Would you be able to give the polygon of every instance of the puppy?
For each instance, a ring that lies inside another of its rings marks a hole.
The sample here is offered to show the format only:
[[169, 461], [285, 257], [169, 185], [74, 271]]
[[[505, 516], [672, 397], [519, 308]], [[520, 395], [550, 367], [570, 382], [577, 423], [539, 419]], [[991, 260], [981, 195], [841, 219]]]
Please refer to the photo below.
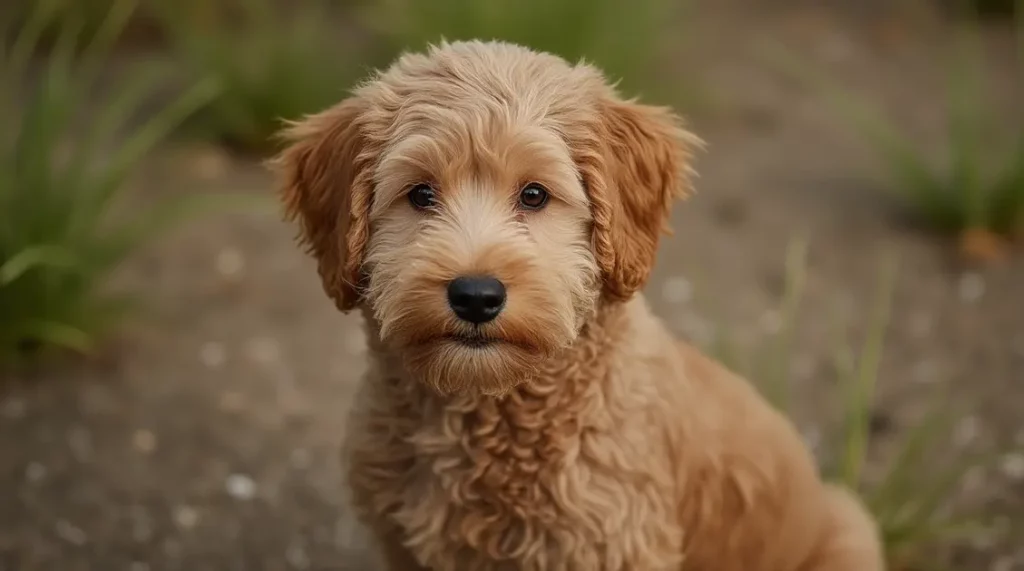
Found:
[[335, 106], [290, 125], [273, 166], [281, 175], [286, 213], [299, 224], [301, 240], [316, 260], [325, 290], [341, 311], [361, 310], [370, 340], [371, 363], [345, 439], [348, 480], [357, 514], [374, 535], [388, 570], [875, 571], [884, 569], [875, 527], [854, 496], [822, 483], [798, 433], [743, 380], [671, 336], [638, 293], [648, 279], [673, 201], [689, 193], [691, 155], [699, 142], [671, 111], [621, 98], [596, 68], [506, 43], [472, 41], [435, 45], [423, 53], [407, 53]]

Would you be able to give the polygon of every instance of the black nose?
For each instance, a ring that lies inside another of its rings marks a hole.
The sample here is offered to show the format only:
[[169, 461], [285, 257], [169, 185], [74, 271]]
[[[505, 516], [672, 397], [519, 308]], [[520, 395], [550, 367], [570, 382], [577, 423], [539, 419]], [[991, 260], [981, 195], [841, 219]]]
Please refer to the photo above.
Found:
[[506, 300], [506, 293], [505, 288], [501, 281], [491, 277], [459, 277], [450, 282], [447, 289], [449, 304], [455, 314], [461, 319], [476, 324], [484, 323], [492, 320], [501, 312]]

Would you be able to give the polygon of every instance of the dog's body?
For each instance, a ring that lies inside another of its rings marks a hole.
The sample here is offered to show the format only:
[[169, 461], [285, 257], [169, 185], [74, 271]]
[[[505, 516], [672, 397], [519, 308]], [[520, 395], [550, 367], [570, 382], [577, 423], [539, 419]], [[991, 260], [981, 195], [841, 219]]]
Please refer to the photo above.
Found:
[[797, 433], [747, 383], [674, 338], [650, 312], [638, 291], [647, 279], [672, 199], [686, 194], [690, 147], [695, 143], [668, 111], [620, 100], [595, 69], [506, 44], [470, 42], [444, 45], [425, 55], [408, 55], [338, 106], [295, 125], [289, 132], [290, 145], [279, 158], [289, 212], [302, 223], [304, 240], [318, 261], [325, 288], [343, 311], [359, 306], [366, 316], [372, 360], [345, 444], [353, 503], [378, 540], [389, 570], [878, 571], [883, 568], [875, 527], [853, 497], [823, 484]]

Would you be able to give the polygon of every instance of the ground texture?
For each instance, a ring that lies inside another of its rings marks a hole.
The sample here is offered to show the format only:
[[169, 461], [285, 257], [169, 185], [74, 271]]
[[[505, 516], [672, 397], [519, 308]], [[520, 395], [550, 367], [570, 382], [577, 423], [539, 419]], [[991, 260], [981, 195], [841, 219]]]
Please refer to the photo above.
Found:
[[[363, 366], [364, 341], [357, 318], [339, 315], [321, 292], [312, 265], [293, 244], [294, 233], [271, 207], [200, 219], [133, 259], [117, 281], [143, 290], [151, 310], [95, 359], [61, 361], [3, 378], [0, 398], [0, 571], [372, 569], [343, 506], [337, 451], [348, 403]], [[703, 345], [723, 330], [744, 347], [777, 328], [785, 251], [793, 237], [807, 236], [811, 243], [806, 290], [789, 369], [796, 397], [793, 414], [813, 444], [836, 423], [830, 318], [837, 310], [855, 338], [864, 332], [884, 256], [895, 252], [901, 259], [875, 414], [878, 436], [883, 443], [904, 432], [930, 396], [943, 389], [970, 412], [953, 434], [949, 447], [1024, 447], [1024, 259], [973, 269], [957, 263], [948, 243], [906, 224], [869, 155], [820, 100], [765, 61], [770, 42], [779, 42], [878, 103], [926, 145], [940, 132], [942, 23], [894, 8], [856, 11], [765, 1], [758, 10], [722, 2], [699, 11], [680, 32], [681, 55], [668, 66], [698, 88], [692, 127], [709, 143], [699, 160], [699, 193], [675, 211], [675, 235], [665, 241], [647, 298], [673, 329]], [[1024, 458], [1010, 452], [991, 469], [967, 477], [956, 502], [981, 511], [994, 531], [946, 550], [951, 567], [967, 571], [1024, 569], [1024, 539], [1005, 530], [1024, 517]], [[272, 182], [256, 161], [228, 156], [215, 149], [181, 144], [165, 149], [141, 171], [135, 185], [146, 195], [212, 189], [269, 196]], [[1021, 93], [1008, 84], [1011, 48], [1007, 31], [994, 25], [986, 34], [995, 94], [1011, 104]]]

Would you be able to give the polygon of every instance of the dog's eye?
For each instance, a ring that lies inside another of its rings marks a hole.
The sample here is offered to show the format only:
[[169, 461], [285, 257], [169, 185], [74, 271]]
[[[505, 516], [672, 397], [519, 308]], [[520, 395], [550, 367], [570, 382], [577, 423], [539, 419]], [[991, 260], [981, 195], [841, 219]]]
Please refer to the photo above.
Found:
[[531, 210], [537, 210], [543, 208], [546, 204], [548, 200], [548, 192], [544, 187], [536, 183], [530, 183], [521, 190], [519, 197], [519, 203], [523, 208]]
[[427, 209], [433, 207], [436, 201], [435, 196], [435, 192], [432, 187], [426, 184], [418, 184], [411, 189], [407, 195], [412, 205], [419, 209]]

